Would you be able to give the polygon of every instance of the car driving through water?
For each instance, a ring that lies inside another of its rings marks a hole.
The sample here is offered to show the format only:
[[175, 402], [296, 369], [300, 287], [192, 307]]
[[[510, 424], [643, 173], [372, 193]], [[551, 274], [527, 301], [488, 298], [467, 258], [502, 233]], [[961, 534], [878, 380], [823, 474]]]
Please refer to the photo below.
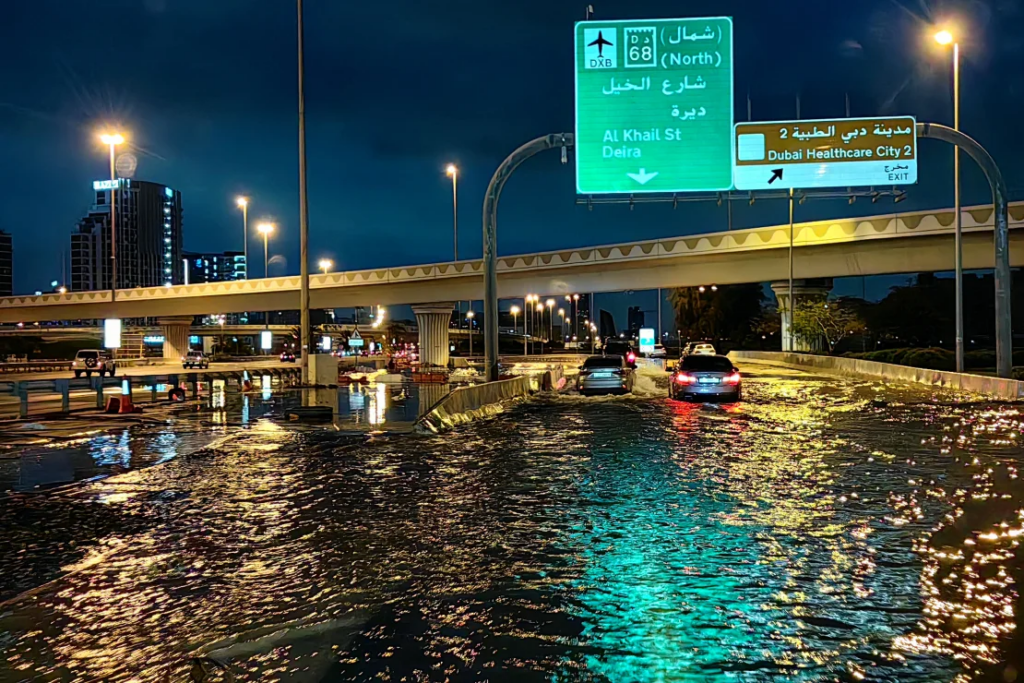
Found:
[[632, 392], [635, 379], [634, 370], [623, 356], [614, 355], [594, 356], [587, 359], [581, 367], [576, 386], [577, 390], [583, 395], [614, 394], [627, 394]]
[[681, 359], [671, 377], [669, 387], [669, 398], [677, 400], [714, 400], [740, 401], [742, 394], [742, 384], [740, 372], [728, 357], [719, 355], [690, 355]]

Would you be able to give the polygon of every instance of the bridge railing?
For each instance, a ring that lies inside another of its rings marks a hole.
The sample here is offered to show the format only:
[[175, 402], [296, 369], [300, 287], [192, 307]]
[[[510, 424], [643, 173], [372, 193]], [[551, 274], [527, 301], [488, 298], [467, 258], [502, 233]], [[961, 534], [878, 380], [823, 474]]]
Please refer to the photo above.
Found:
[[[72, 393], [95, 393], [95, 409], [104, 409], [108, 389], [123, 390], [126, 382], [128, 391], [133, 401], [148, 394], [150, 403], [161, 401], [160, 388], [190, 386], [192, 398], [198, 398], [201, 384], [211, 383], [216, 380], [235, 381], [241, 391], [246, 370], [217, 370], [170, 373], [140, 376], [73, 378], [8, 381], [0, 381], [0, 398], [9, 397], [16, 399], [18, 418], [30, 417], [30, 396], [50, 396], [55, 401], [59, 399], [61, 403], [60, 411], [48, 410], [47, 413], [69, 413]], [[300, 367], [255, 368], [248, 371], [250, 377], [269, 376], [281, 379], [299, 374]], [[0, 413], [6, 412], [13, 405], [0, 402]], [[142, 390], [148, 388], [148, 392]]]

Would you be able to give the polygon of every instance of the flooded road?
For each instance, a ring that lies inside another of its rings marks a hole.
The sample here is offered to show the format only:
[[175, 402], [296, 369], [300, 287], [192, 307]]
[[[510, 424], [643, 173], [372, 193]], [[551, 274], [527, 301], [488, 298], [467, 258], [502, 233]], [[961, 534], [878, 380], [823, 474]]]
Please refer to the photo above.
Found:
[[1, 499], [0, 575], [6, 601], [0, 610], [0, 680], [498, 681], [942, 681], [1011, 680], [1001, 663], [1021, 656], [1016, 632], [1024, 487], [1018, 478], [1022, 421], [1016, 406], [962, 403], [930, 391], [761, 368], [745, 379], [745, 402], [734, 407], [671, 403], [663, 398], [544, 398], [446, 435], [343, 434], [326, 430], [296, 430], [267, 419], [225, 432], [212, 444], [154, 466], [40, 495], [13, 494]]

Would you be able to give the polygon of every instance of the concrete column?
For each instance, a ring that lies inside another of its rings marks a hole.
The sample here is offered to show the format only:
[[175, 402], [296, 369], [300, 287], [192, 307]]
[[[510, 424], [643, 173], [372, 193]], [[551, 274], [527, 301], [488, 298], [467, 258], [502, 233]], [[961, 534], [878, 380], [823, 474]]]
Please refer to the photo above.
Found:
[[173, 317], [159, 318], [158, 323], [164, 336], [163, 355], [164, 359], [179, 359], [189, 351], [189, 341], [191, 325], [193, 320], [193, 316], [177, 316]]
[[[814, 343], [797, 337], [794, 340], [794, 348], [790, 348], [790, 330], [792, 322], [792, 309], [788, 281], [771, 282], [771, 287], [777, 298], [780, 311], [781, 324], [780, 329], [782, 351], [812, 351], [817, 350]], [[797, 304], [806, 299], [815, 299], [827, 296], [833, 286], [833, 281], [830, 277], [820, 279], [794, 280], [794, 290]]]
[[420, 361], [423, 365], [447, 367], [449, 359], [449, 326], [455, 305], [454, 301], [441, 303], [417, 305], [412, 308], [417, 318], [419, 337]]

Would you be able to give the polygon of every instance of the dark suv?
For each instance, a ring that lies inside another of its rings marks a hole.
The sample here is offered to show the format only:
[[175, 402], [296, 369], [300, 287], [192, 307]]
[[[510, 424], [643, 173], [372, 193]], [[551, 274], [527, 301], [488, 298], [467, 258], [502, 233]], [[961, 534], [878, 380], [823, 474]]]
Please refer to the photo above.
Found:
[[101, 349], [79, 350], [72, 364], [72, 369], [76, 378], [84, 376], [88, 377], [95, 372], [101, 376], [105, 373], [112, 377], [116, 374], [117, 365], [110, 351]]
[[613, 339], [607, 339], [602, 349], [603, 355], [612, 356], [621, 356], [631, 369], [636, 369], [636, 353], [629, 342], [623, 340]]

